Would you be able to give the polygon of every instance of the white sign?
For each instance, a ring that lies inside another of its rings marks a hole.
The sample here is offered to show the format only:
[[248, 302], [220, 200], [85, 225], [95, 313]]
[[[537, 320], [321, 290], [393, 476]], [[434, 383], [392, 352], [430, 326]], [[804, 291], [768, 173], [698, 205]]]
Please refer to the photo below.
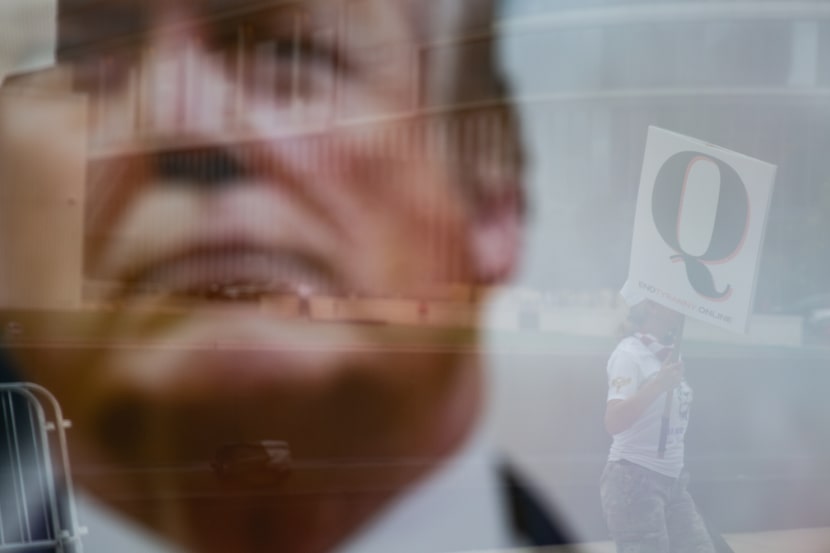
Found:
[[654, 127], [649, 128], [638, 197], [627, 288], [634, 289], [644, 297], [689, 316], [733, 331], [746, 332], [753, 303], [757, 272], [776, 170], [776, 166], [691, 138]]

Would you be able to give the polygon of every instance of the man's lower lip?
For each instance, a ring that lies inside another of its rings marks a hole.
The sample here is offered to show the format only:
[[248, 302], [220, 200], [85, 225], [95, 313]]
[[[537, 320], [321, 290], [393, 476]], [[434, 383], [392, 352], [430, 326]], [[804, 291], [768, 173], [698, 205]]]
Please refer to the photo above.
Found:
[[130, 295], [163, 295], [221, 301], [238, 301], [251, 300], [278, 294], [301, 294], [327, 287], [321, 275], [303, 262], [295, 258], [256, 251], [224, 251], [220, 249], [188, 254], [154, 266], [129, 282], [126, 293]]

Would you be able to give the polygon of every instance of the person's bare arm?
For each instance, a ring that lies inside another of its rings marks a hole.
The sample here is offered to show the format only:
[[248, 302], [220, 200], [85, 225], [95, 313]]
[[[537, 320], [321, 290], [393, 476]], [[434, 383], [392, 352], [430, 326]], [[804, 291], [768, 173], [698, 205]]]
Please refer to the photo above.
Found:
[[655, 377], [647, 382], [635, 393], [626, 399], [615, 399], [607, 402], [605, 417], [604, 421], [606, 430], [609, 434], [613, 435], [628, 429], [642, 416], [645, 411], [662, 393], [672, 389], [679, 384], [683, 376], [683, 362], [667, 362], [655, 376]]

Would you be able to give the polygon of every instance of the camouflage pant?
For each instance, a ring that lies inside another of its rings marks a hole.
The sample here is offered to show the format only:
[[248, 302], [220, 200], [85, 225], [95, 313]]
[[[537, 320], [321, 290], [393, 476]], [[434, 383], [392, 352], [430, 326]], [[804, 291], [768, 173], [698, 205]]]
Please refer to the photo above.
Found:
[[603, 508], [609, 531], [617, 546], [617, 553], [715, 553], [714, 547], [704, 523], [697, 511], [693, 500], [687, 491], [688, 473], [684, 472], [679, 478], [671, 478], [626, 461], [618, 462], [614, 461], [607, 464], [602, 476], [600, 489]]

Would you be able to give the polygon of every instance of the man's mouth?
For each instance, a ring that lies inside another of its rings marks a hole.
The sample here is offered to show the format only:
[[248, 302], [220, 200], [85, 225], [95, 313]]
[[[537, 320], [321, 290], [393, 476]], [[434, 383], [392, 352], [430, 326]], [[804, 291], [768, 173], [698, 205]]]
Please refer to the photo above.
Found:
[[143, 267], [127, 278], [122, 293], [128, 296], [166, 296], [214, 301], [229, 301], [234, 302], [257, 301], [271, 295], [293, 295], [306, 296], [312, 293], [333, 292], [333, 280], [330, 273], [320, 262], [305, 255], [293, 252], [271, 250], [248, 245], [229, 244], [196, 247]]

